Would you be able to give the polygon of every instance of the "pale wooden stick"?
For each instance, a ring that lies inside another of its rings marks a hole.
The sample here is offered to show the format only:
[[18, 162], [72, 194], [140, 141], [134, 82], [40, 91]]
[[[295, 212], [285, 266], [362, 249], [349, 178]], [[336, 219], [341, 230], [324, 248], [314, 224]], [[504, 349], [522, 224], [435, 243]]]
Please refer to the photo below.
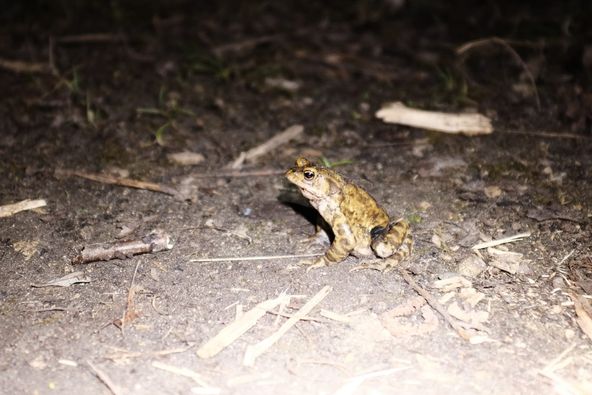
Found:
[[181, 194], [175, 189], [165, 185], [139, 180], [110, 176], [111, 175], [88, 173], [70, 170], [59, 169], [55, 171], [56, 175], [61, 176], [74, 176], [101, 183], [122, 186], [133, 188], [153, 191], [171, 195], [182, 200]]
[[178, 375], [185, 377], [191, 378], [193, 380], [202, 387], [211, 388], [211, 386], [206, 382], [204, 380], [201, 375], [194, 371], [190, 369], [182, 367], [181, 368], [171, 365], [167, 364], [157, 361], [153, 361], [152, 364], [153, 367]]
[[38, 208], [43, 207], [47, 205], [46, 201], [43, 199], [39, 199], [35, 200], [25, 199], [25, 200], [15, 203], [0, 206], [0, 218], [5, 217], [11, 216], [19, 212]]
[[232, 262], [249, 261], [272, 260], [286, 259], [299, 258], [307, 258], [320, 256], [323, 254], [297, 254], [295, 255], [284, 255], [258, 256], [236, 257], [227, 257], [205, 258], [198, 258], [189, 260], [189, 262]]
[[472, 250], [477, 250], [491, 247], [504, 244], [513, 242], [531, 236], [531, 232], [525, 232], [518, 234], [500, 239], [479, 243], [470, 248], [474, 249]]
[[493, 128], [490, 119], [482, 114], [474, 113], [447, 113], [421, 110], [408, 107], [401, 102], [395, 102], [387, 105], [376, 113], [377, 117], [388, 123], [393, 123], [442, 132], [455, 134], [460, 133], [470, 136], [488, 134], [493, 133]]
[[17, 60], [13, 60], [5, 59], [0, 58], [0, 68], [1, 68], [17, 73], [24, 73], [35, 74], [33, 73], [50, 74], [51, 72], [51, 68], [49, 64], [43, 63], [29, 62]]
[[247, 151], [240, 154], [238, 158], [229, 164], [228, 167], [234, 169], [240, 169], [245, 161], [251, 161], [261, 156], [294, 139], [303, 133], [304, 129], [303, 125], [293, 125], [273, 137], [265, 142]]
[[458, 334], [462, 338], [469, 341], [471, 337], [469, 333], [464, 330], [450, 315], [442, 305], [428, 292], [416, 283], [413, 279], [409, 274], [406, 269], [402, 268], [398, 268], [399, 272], [407, 283], [421, 296], [425, 299], [428, 304], [439, 313]]
[[95, 366], [89, 361], [87, 361], [87, 363], [91, 369], [100, 381], [104, 383], [111, 393], [115, 395], [123, 395], [123, 394], [106, 373], [105, 373], [101, 370]]
[[246, 312], [238, 319], [229, 324], [225, 327], [215, 336], [202, 345], [197, 351], [197, 355], [201, 358], [209, 358], [215, 355], [237, 339], [243, 334], [256, 324], [257, 321], [268, 312], [272, 310], [282, 303], [289, 301], [289, 297], [283, 292], [276, 298], [264, 301], [258, 304], [250, 310]]
[[265, 339], [254, 345], [249, 345], [245, 353], [243, 361], [243, 365], [249, 366], [253, 366], [256, 358], [262, 354], [268, 349], [288, 331], [293, 326], [303, 317], [304, 317], [326, 297], [331, 292], [332, 288], [329, 286], [325, 286], [315, 295], [299, 310], [290, 318], [273, 334]]

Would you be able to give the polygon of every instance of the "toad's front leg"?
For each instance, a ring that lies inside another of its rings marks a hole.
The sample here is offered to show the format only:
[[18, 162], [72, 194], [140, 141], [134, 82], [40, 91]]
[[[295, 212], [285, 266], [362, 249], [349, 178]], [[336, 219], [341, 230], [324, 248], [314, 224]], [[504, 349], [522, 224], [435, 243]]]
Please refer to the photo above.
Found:
[[346, 224], [334, 227], [333, 230], [335, 238], [330, 247], [325, 254], [325, 255], [315, 260], [303, 263], [310, 265], [307, 269], [307, 271], [316, 268], [327, 266], [341, 262], [351, 253], [355, 245], [355, 241], [352, 233], [348, 226]]

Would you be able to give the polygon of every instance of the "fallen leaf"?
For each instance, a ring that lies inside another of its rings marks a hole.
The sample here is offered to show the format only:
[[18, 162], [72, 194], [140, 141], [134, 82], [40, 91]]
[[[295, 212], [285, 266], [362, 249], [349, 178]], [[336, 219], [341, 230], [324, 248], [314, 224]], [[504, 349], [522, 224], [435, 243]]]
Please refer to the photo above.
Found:
[[496, 198], [500, 196], [501, 196], [502, 192], [501, 188], [497, 186], [487, 186], [489, 187], [485, 187], [484, 190], [485, 195], [489, 198]]
[[57, 287], [68, 287], [74, 284], [79, 283], [87, 283], [92, 282], [90, 278], [84, 275], [85, 274], [81, 271], [71, 273], [59, 278], [51, 280], [45, 283], [37, 284], [31, 284], [32, 287], [39, 288], [56, 286]]
[[448, 306], [447, 310], [450, 315], [458, 319], [468, 323], [475, 324], [479, 324], [487, 321], [489, 317], [489, 313], [487, 311], [483, 311], [465, 310], [460, 307], [457, 302], [453, 302]]
[[577, 315], [576, 321], [583, 332], [592, 340], [592, 318], [585, 309], [583, 301], [586, 301], [582, 297], [577, 295], [574, 293], [569, 293], [574, 303], [574, 307]]
[[487, 266], [483, 259], [476, 255], [472, 254], [466, 258], [461, 261], [458, 266], [458, 270], [459, 274], [469, 277], [475, 277], [484, 271], [487, 267]]
[[523, 261], [523, 254], [515, 252], [507, 251], [491, 247], [488, 247], [487, 251], [493, 259], [488, 264], [506, 272], [513, 274], [518, 273], [520, 265]]
[[25, 240], [19, 241], [14, 243], [13, 246], [14, 250], [20, 253], [24, 256], [27, 262], [37, 251], [37, 246], [39, 245], [39, 241], [33, 240]]
[[457, 288], [466, 287], [471, 287], [472, 283], [468, 280], [461, 276], [455, 276], [448, 278], [434, 281], [431, 287], [438, 289], [442, 289], [443, 292], [447, 292], [453, 290]]
[[432, 204], [426, 201], [421, 201], [417, 206], [418, 209], [422, 211], [425, 211], [432, 207]]
[[167, 155], [167, 158], [171, 161], [185, 166], [196, 165], [201, 163], [205, 161], [204, 154], [187, 151], [172, 153]]
[[441, 237], [436, 234], [434, 234], [431, 239], [432, 243], [438, 248], [441, 249], [442, 247], [442, 242]]

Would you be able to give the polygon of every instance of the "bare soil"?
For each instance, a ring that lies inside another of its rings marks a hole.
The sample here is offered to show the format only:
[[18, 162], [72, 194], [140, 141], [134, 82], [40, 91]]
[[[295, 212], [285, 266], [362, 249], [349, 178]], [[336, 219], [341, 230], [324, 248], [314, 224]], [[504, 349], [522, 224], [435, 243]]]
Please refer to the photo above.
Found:
[[[44, 72], [0, 68], [0, 206], [26, 199], [46, 199], [47, 207], [0, 219], [0, 393], [175, 394], [198, 393], [247, 394], [388, 394], [489, 394], [592, 393], [592, 346], [576, 321], [586, 322], [592, 285], [592, 148], [589, 34], [582, 19], [590, 7], [585, 1], [530, 12], [533, 7], [488, 5], [464, 9], [462, 17], [435, 4], [361, 1], [336, 5], [226, 1], [214, 7], [180, 1], [166, 7], [156, 2], [66, 4], [35, 2], [7, 7], [0, 31], [0, 58], [54, 65]], [[191, 262], [197, 258], [242, 257], [322, 253], [326, 247], [301, 244], [314, 230], [314, 219], [281, 173], [302, 155], [339, 165], [335, 169], [367, 189], [393, 217], [410, 219], [417, 246], [407, 265], [416, 282], [442, 303], [473, 334], [473, 342], [461, 338], [436, 311], [412, 307], [422, 302], [397, 272], [349, 271], [360, 262], [352, 257], [338, 265], [307, 272], [297, 258], [250, 261]], [[478, 111], [493, 118], [495, 133], [485, 136], [446, 135], [381, 122], [373, 114], [389, 101], [403, 101], [413, 107], [443, 111]], [[156, 228], [171, 235], [175, 245], [168, 251], [73, 266], [72, 259], [88, 244], [140, 239]], [[270, 312], [218, 355], [204, 360], [195, 351], [243, 312], [284, 292], [295, 296], [279, 315]], [[242, 172], [269, 170], [265, 175], [229, 176], [225, 166], [244, 152], [294, 124], [304, 125], [303, 136], [244, 166]], [[242, 365], [245, 349], [272, 334], [325, 285], [333, 291], [249, 367]], [[171, 186], [183, 192], [183, 198], [55, 174], [59, 169], [122, 176]], [[91, 281], [63, 287], [34, 287], [78, 270]], [[184, 151], [203, 154], [205, 161], [190, 167], [170, 162], [168, 154]], [[475, 253], [472, 245], [521, 233], [530, 234], [521, 240]], [[495, 42], [479, 43], [461, 58], [454, 49], [472, 40], [496, 36], [506, 38], [511, 48]], [[438, 281], [461, 275], [466, 280], [454, 289], [438, 288]], [[573, 299], [588, 294], [578, 317]], [[200, 375], [202, 381], [187, 376], [188, 369]], [[560, 29], [570, 19], [570, 34]], [[340, 313], [342, 320], [320, 312]], [[179, 369], [166, 372], [159, 363]]]

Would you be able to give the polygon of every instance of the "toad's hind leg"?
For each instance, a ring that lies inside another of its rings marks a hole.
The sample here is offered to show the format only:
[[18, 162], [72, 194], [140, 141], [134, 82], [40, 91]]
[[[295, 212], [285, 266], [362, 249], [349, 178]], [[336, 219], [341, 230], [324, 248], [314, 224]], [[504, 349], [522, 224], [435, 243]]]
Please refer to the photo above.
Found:
[[406, 221], [401, 219], [391, 224], [382, 234], [376, 236], [372, 243], [372, 248], [378, 257], [383, 259], [371, 260], [353, 268], [351, 271], [355, 271], [365, 269], [372, 269], [382, 271], [387, 271], [395, 267], [412, 253], [413, 245], [413, 239], [410, 230], [410, 224]]
[[393, 256], [398, 256], [402, 260], [411, 254], [413, 245], [413, 240], [410, 231], [410, 225], [405, 219], [399, 219], [389, 225], [387, 229], [372, 240], [372, 248], [378, 257], [385, 258]]

